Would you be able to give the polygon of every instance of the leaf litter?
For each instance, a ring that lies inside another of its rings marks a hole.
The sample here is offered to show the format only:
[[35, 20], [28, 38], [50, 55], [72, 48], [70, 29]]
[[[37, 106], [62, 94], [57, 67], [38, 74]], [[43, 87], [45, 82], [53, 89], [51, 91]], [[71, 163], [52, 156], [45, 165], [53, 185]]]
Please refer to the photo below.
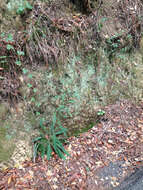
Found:
[[[75, 189], [83, 190], [94, 189], [92, 190], [100, 189], [100, 190], [104, 189], [109, 190], [119, 185], [122, 180], [126, 177], [128, 173], [134, 171], [134, 169], [143, 165], [143, 103], [137, 106], [127, 101], [123, 101], [116, 104], [105, 107], [105, 115], [101, 117], [100, 122], [87, 132], [82, 134], [78, 137], [70, 137], [68, 140], [69, 144], [65, 145], [66, 150], [71, 154], [66, 160], [59, 159], [56, 155], [48, 162], [45, 157], [44, 162], [39, 157], [34, 164], [32, 161], [25, 161], [20, 168], [10, 168], [0, 172], [0, 190], [8, 189], [15, 190], [25, 189], [38, 190], [38, 189], [51, 190], [57, 189], [58, 190], [68, 190]], [[115, 171], [110, 172], [111, 168]], [[114, 164], [115, 168], [112, 168]]]

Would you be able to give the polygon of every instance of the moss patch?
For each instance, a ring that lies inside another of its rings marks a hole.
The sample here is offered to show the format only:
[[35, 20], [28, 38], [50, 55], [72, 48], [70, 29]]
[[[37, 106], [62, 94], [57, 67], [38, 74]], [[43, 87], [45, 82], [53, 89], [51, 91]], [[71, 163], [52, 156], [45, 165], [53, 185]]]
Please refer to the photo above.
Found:
[[14, 146], [13, 141], [12, 139], [8, 139], [7, 135], [6, 134], [6, 129], [2, 126], [0, 126], [0, 162], [4, 161], [8, 161], [12, 154], [14, 150], [15, 144]]
[[70, 136], [75, 136], [76, 137], [81, 136], [79, 135], [88, 131], [88, 130], [92, 128], [95, 124], [96, 123], [92, 123], [90, 124], [85, 127], [80, 129], [80, 128], [72, 131], [71, 133], [72, 135]]

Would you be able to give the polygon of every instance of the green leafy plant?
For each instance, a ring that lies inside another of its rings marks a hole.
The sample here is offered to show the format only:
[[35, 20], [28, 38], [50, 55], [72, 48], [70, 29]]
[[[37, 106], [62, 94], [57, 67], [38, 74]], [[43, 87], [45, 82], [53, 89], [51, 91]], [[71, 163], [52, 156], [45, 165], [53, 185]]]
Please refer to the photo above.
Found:
[[9, 43], [6, 48], [8, 49], [6, 50], [11, 50], [15, 48], [11, 45]]
[[98, 116], [103, 116], [105, 113], [105, 111], [103, 110], [99, 110], [97, 113]]
[[[21, 57], [25, 55], [26, 54], [22, 51], [18, 50], [17, 49], [13, 44], [14, 42], [13, 35], [10, 33], [6, 35], [5, 33], [2, 33], [0, 36], [6, 43], [7, 44], [6, 46], [6, 50], [9, 51], [10, 51], [16, 55], [17, 59], [15, 61], [15, 65], [21, 66], [22, 65], [21, 61]], [[10, 54], [6, 55], [0, 56], [0, 63], [5, 64], [8, 62], [8, 58], [9, 60], [12, 56], [11, 54], [9, 55]]]
[[105, 17], [101, 19], [97, 26], [97, 31], [100, 32], [101, 32], [103, 25], [106, 20], [107, 20], [109, 19]]
[[22, 68], [23, 74], [27, 74], [28, 73], [28, 69], [24, 68], [23, 69]]
[[[13, 42], [14, 40], [13, 39], [13, 35], [10, 33], [9, 33], [6, 39], [6, 42]], [[5, 37], [5, 33], [1, 33], [3, 34], [0, 36]]]
[[16, 13], [20, 15], [24, 14], [25, 10], [32, 10], [33, 7], [32, 6], [27, 0], [24, 0], [23, 3], [20, 4], [16, 11]]
[[60, 158], [65, 159], [65, 158], [64, 154], [69, 155], [69, 154], [65, 149], [63, 145], [63, 141], [64, 143], [66, 136], [67, 138], [67, 129], [62, 126], [57, 116], [57, 112], [56, 111], [53, 115], [53, 117], [52, 124], [48, 127], [44, 125], [44, 119], [41, 119], [40, 122], [40, 130], [41, 128], [40, 136], [37, 137], [33, 140], [34, 144], [34, 153], [33, 158], [35, 163], [36, 156], [37, 158], [38, 153], [40, 153], [42, 158], [43, 159], [46, 154], [48, 160], [51, 158], [53, 150]]

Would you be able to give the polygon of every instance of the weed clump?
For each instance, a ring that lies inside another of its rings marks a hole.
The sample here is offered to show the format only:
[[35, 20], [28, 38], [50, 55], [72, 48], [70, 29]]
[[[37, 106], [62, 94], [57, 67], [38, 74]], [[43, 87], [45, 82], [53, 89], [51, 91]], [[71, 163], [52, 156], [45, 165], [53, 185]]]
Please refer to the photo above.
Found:
[[21, 96], [19, 91], [20, 85], [21, 84], [19, 79], [18, 74], [21, 70], [21, 66], [24, 54], [24, 52], [20, 50], [20, 49], [16, 43], [13, 38], [13, 35], [11, 34], [5, 35], [7, 34], [2, 33], [0, 37], [0, 79], [0, 86], [1, 90], [0, 95], [0, 99], [7, 100], [11, 103], [16, 101], [17, 102], [20, 97]]

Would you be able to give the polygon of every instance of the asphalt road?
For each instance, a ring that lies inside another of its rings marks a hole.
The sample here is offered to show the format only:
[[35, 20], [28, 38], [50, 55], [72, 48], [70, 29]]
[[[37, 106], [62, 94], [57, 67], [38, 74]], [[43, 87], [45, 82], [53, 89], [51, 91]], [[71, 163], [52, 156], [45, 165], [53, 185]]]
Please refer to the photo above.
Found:
[[[133, 173], [130, 172], [123, 180], [123, 174], [122, 176], [124, 169], [124, 162], [122, 161], [118, 161], [116, 162], [112, 162], [107, 166], [101, 169], [98, 175], [100, 179], [103, 179], [103, 189], [106, 190], [143, 190], [143, 167], [142, 167], [135, 169]], [[121, 182], [119, 186], [115, 187], [112, 185], [111, 181], [112, 177], [114, 177], [119, 181], [117, 182]]]
[[135, 172], [130, 175], [126, 178], [125, 179], [119, 186], [120, 187], [118, 187], [113, 190], [143, 190], [143, 167], [140, 168], [135, 170]]

